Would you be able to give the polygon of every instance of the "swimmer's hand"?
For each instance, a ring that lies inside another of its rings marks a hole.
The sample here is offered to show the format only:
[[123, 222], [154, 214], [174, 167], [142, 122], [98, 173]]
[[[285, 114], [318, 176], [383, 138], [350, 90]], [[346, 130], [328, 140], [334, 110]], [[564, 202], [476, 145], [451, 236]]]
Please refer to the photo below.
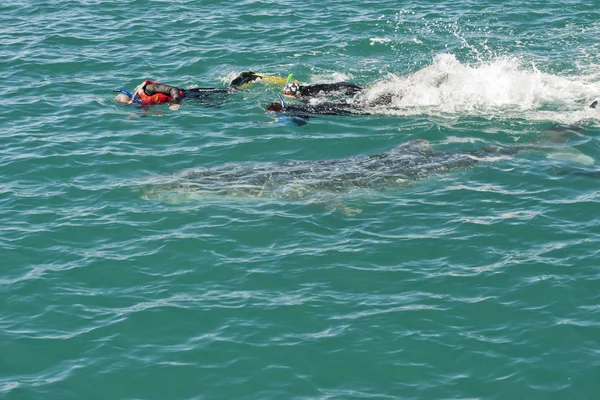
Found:
[[180, 107], [180, 104], [173, 104], [169, 106], [169, 109], [173, 111], [177, 111]]

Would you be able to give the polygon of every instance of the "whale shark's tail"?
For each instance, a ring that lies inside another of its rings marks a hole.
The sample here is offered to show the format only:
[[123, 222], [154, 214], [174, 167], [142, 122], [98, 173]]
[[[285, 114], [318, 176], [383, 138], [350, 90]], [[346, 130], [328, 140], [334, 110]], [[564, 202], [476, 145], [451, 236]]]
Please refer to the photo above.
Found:
[[554, 137], [553, 140], [546, 142], [541, 142], [530, 144], [514, 145], [506, 146], [487, 144], [475, 155], [482, 157], [487, 157], [496, 155], [503, 156], [512, 156], [522, 152], [537, 152], [546, 154], [546, 158], [565, 161], [581, 164], [588, 166], [595, 164], [595, 160], [591, 157], [586, 155], [578, 149], [564, 145], [557, 145]]
[[567, 143], [574, 138], [581, 137], [584, 131], [584, 127], [573, 125], [556, 125], [551, 128], [547, 129], [541, 133], [538, 141], [533, 145], [537, 150], [547, 154], [547, 158], [572, 162], [588, 166], [596, 163], [593, 158], [586, 155], [576, 148]]

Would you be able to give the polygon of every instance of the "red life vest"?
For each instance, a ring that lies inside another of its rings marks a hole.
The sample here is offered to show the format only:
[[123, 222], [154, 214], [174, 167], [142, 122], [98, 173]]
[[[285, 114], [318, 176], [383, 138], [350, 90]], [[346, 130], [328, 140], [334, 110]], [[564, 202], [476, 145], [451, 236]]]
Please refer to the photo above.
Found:
[[[148, 80], [145, 80], [143, 85], [141, 89], [137, 94], [139, 97], [142, 105], [154, 105], [164, 103], [168, 103], [173, 101], [172, 97], [161, 93], [158, 93], [151, 96], [145, 93], [145, 89], [146, 85], [151, 84], [159, 84], [161, 83], [152, 81]], [[182, 91], [180, 91], [180, 95], [183, 99], [184, 96]]]

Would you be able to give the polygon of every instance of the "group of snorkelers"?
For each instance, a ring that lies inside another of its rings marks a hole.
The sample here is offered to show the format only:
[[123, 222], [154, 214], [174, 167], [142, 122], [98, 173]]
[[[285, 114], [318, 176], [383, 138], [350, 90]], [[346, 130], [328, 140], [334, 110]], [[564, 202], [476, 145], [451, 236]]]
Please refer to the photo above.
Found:
[[[268, 104], [265, 108], [267, 112], [280, 113], [299, 118], [294, 121], [298, 124], [303, 124], [310, 115], [334, 115], [357, 114], [368, 114], [369, 110], [363, 103], [346, 100], [350, 97], [358, 94], [365, 88], [356, 84], [343, 81], [342, 82], [307, 85], [300, 84], [292, 80], [292, 74], [290, 74], [285, 82], [282, 95], [302, 99], [320, 96], [337, 96], [339, 98], [312, 103], [305, 101], [298, 104], [287, 104], [281, 95], [279, 97], [280, 101]], [[116, 102], [124, 104], [137, 104], [143, 106], [170, 103], [170, 109], [177, 110], [183, 100], [193, 100], [201, 102], [205, 102], [213, 96], [226, 95], [235, 91], [242, 86], [263, 79], [273, 82], [283, 82], [282, 78], [266, 76], [249, 71], [244, 71], [231, 81], [228, 87], [219, 88], [215, 87], [205, 88], [200, 87], [185, 89], [148, 80], [143, 81], [132, 93], [122, 89], [112, 90], [119, 93], [115, 98]], [[388, 105], [392, 102], [392, 96], [384, 95], [370, 102], [367, 106]], [[595, 101], [588, 107], [596, 108], [599, 101]]]
[[[283, 82], [283, 78], [275, 78], [258, 74], [251, 71], [245, 71], [232, 80], [228, 87], [200, 87], [185, 89], [145, 79], [132, 93], [122, 89], [112, 90], [119, 93], [114, 100], [122, 104], [134, 104], [145, 106], [169, 103], [172, 110], [177, 110], [183, 100], [193, 100], [203, 102], [214, 96], [225, 95], [236, 91], [243, 85], [264, 79]], [[339, 99], [315, 104], [305, 102], [294, 105], [286, 103], [282, 96], [279, 101], [266, 105], [266, 111], [304, 117], [314, 114], [329, 115], [338, 115], [356, 113], [363, 113], [359, 108], [343, 99]], [[292, 74], [290, 74], [285, 82], [282, 95], [299, 99], [312, 97], [333, 95], [345, 97], [356, 95], [362, 91], [364, 87], [348, 82], [327, 83], [308, 85], [300, 84], [292, 80]]]

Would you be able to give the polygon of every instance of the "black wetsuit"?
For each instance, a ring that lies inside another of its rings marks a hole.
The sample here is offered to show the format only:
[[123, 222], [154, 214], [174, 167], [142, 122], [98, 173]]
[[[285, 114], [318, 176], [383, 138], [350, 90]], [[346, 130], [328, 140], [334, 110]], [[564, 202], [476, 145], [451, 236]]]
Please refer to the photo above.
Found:
[[339, 82], [335, 83], [327, 84], [303, 85], [299, 85], [299, 92], [298, 90], [300, 96], [313, 96], [322, 94], [333, 93], [345, 95], [354, 95], [361, 91], [363, 88], [355, 84], [347, 82]]
[[229, 88], [199, 88], [183, 89], [173, 86], [159, 83], [153, 84], [147, 84], [143, 89], [146, 94], [150, 96], [157, 94], [163, 94], [172, 97], [172, 103], [179, 104], [182, 100], [181, 92], [183, 94], [183, 98], [187, 99], [200, 100], [211, 94], [225, 94], [230, 92], [234, 88], [255, 80], [261, 76], [249, 71], [247, 72], [243, 72], [231, 82]]
[[279, 113], [283, 113], [287, 115], [307, 118], [311, 115], [338, 115], [361, 114], [365, 115], [370, 113], [362, 107], [347, 102], [343, 100], [336, 101], [329, 101], [316, 104], [312, 104], [306, 103], [285, 105], [287, 106], [283, 109], [280, 102], [275, 102], [267, 105], [266, 110]]
[[286, 106], [285, 110], [283, 110], [286, 114], [298, 116], [319, 115], [337, 115], [360, 114], [367, 114], [360, 109], [345, 102], [339, 102], [326, 102], [314, 105], [310, 104], [290, 105]]

